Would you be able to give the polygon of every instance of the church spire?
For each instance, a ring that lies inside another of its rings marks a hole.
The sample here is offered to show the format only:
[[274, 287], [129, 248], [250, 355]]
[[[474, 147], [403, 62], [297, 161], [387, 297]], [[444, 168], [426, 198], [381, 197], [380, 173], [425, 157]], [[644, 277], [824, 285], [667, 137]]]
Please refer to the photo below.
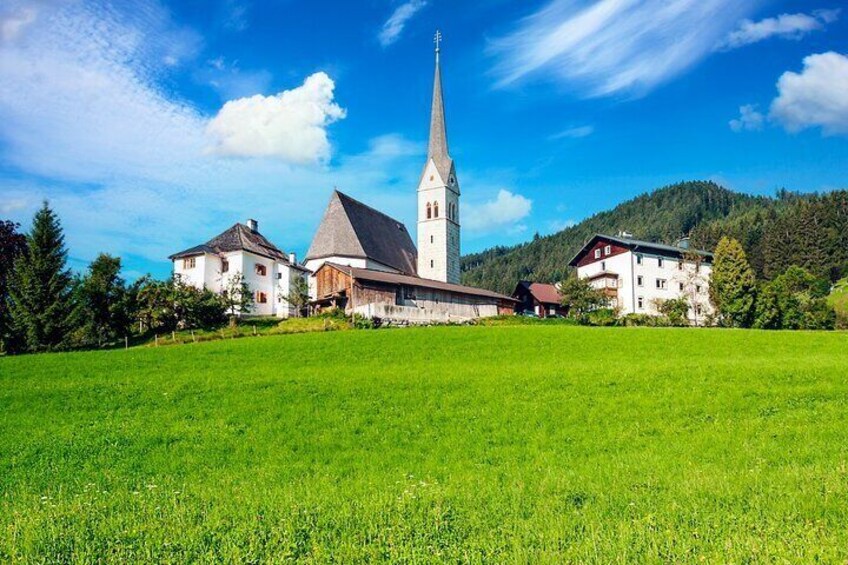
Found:
[[433, 160], [440, 174], [446, 183], [451, 167], [451, 160], [448, 153], [448, 149], [440, 71], [440, 53], [441, 33], [437, 30], [434, 38], [435, 46], [435, 71], [433, 95], [431, 112], [430, 133], [428, 151], [428, 158]]

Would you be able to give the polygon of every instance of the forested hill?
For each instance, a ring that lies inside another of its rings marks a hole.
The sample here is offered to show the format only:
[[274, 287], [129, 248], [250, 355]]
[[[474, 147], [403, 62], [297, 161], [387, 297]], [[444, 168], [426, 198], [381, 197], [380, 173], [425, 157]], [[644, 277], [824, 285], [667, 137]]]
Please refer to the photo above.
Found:
[[512, 292], [517, 281], [524, 279], [545, 282], [556, 282], [567, 274], [567, 264], [587, 239], [596, 233], [616, 234], [621, 231], [631, 232], [636, 238], [672, 244], [683, 235], [691, 235], [693, 246], [712, 249], [721, 235], [728, 234], [740, 239], [751, 256], [752, 263], [760, 276], [769, 277], [794, 262], [833, 279], [848, 269], [848, 192], [842, 191], [821, 196], [781, 193], [777, 198], [759, 197], [732, 192], [712, 182], [686, 182], [665, 187], [623, 203], [612, 210], [597, 214], [563, 231], [512, 247], [498, 247], [462, 257], [463, 283], [506, 293]]

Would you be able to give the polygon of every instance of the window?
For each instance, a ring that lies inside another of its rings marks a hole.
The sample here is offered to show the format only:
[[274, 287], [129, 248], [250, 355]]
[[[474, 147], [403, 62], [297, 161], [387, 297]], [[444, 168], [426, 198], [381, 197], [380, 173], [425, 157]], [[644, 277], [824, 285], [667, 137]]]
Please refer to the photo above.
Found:
[[660, 290], [666, 290], [667, 288], [667, 280], [665, 279], [656, 279], [656, 288]]
[[434, 268], [434, 260], [431, 259], [430, 262], [430, 267], [433, 268]]
[[426, 208], [426, 217], [427, 219], [431, 219], [432, 217], [432, 205], [429, 203], [427, 203]]
[[662, 257], [658, 257], [657, 259], [658, 265], [659, 268], [663, 268], [664, 264], [664, 261]]
[[702, 308], [700, 304], [697, 304], [695, 310], [697, 315], [701, 315], [702, 313]]
[[191, 269], [195, 268], [196, 264], [196, 258], [192, 257], [191, 258], [187, 258], [183, 259], [183, 269]]
[[678, 261], [677, 266], [678, 264], [678, 270], [682, 271], [684, 269], [684, 265], [683, 261]]
[[602, 261], [601, 265], [601, 269], [602, 271], [606, 271], [606, 262], [604, 261]]
[[256, 291], [255, 294], [255, 302], [258, 304], [266, 304], [267, 302], [267, 293], [260, 291]]
[[599, 248], [594, 250], [594, 257], [595, 259], [599, 259], [601, 256], [601, 249]]
[[606, 245], [604, 248], [604, 254], [608, 256], [609, 255], [611, 254], [611, 245]]
[[430, 237], [430, 243], [433, 244], [434, 242], [434, 237], [432, 234]]
[[697, 293], [701, 293], [702, 289], [702, 286], [700, 285], [696, 285], [696, 291]]
[[221, 268], [221, 273], [225, 273], [229, 271], [229, 261], [225, 259], [222, 259]]
[[637, 286], [642, 287], [644, 286], [644, 282], [643, 277], [644, 276], [641, 275], [637, 276]]
[[684, 291], [684, 283], [680, 282], [679, 285], [679, 291], [682, 292]]
[[434, 218], [438, 218], [439, 216], [439, 207], [438, 202], [434, 202], [433, 207], [433, 216]]
[[267, 272], [267, 269], [265, 265], [257, 264], [255, 264], [255, 271], [256, 275], [261, 276], [266, 276]]
[[280, 280], [282, 279], [282, 272], [278, 272], [277, 275], [277, 279]]
[[642, 265], [643, 263], [643, 257], [641, 254], [637, 254], [636, 257], [636, 261], [637, 265]]
[[642, 297], [638, 297], [637, 300], [637, 308], [641, 310], [642, 309], [644, 309], [644, 298]]

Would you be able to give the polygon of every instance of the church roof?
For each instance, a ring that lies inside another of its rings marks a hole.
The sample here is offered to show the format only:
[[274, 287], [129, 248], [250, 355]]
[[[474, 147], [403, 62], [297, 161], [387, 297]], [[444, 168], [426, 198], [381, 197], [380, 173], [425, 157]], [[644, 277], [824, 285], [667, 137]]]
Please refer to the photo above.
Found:
[[409, 275], [416, 274], [417, 251], [404, 224], [338, 191], [334, 191], [320, 224], [307, 253], [306, 260], [340, 256], [363, 258], [370, 259]]
[[206, 253], [219, 253], [237, 251], [246, 251], [288, 264], [288, 258], [283, 252], [257, 231], [251, 230], [248, 226], [238, 223], [204, 244], [195, 246], [170, 256], [170, 260]]
[[431, 112], [430, 131], [428, 150], [428, 159], [433, 161], [443, 181], [447, 184], [453, 164], [448, 152], [448, 147], [440, 71], [439, 54], [437, 49], [436, 59], [433, 96]]

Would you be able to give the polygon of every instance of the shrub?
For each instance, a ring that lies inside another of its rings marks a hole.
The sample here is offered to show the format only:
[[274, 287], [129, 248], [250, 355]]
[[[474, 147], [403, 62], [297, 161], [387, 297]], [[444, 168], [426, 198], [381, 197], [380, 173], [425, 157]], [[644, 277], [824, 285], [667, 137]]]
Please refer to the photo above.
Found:
[[606, 308], [590, 311], [583, 318], [583, 322], [589, 325], [596, 326], [613, 326], [618, 324], [618, 317], [616, 312], [614, 309]]

